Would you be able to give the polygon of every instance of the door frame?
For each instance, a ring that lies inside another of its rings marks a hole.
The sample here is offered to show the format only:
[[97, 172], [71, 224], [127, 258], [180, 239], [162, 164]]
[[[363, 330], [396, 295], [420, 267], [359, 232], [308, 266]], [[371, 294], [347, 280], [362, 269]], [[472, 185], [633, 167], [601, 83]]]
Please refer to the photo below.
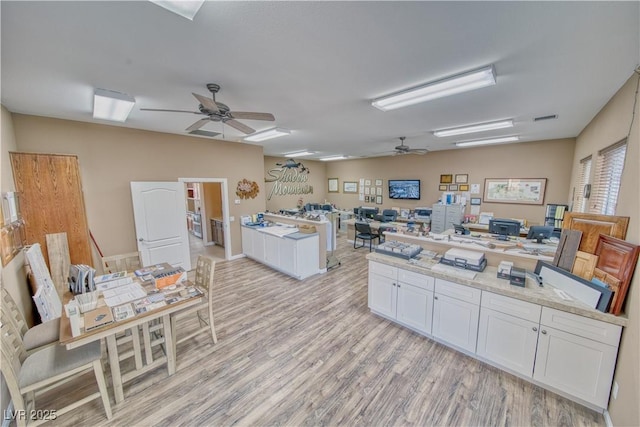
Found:
[[[186, 183], [188, 182], [211, 183], [220, 183], [221, 185], [222, 210], [223, 222], [224, 246], [225, 260], [231, 260], [231, 249], [232, 245], [230, 233], [228, 186], [228, 182], [227, 178], [199, 178], [195, 177], [193, 178], [178, 178], [178, 182]], [[204, 219], [201, 218], [202, 226], [207, 226]]]

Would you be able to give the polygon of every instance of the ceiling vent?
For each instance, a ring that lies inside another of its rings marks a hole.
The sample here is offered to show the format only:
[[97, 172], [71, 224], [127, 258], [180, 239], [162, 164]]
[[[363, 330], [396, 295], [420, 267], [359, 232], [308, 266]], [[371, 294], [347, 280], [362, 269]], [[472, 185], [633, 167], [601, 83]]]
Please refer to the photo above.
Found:
[[554, 114], [554, 115], [541, 116], [534, 118], [534, 122], [536, 122], [546, 120], [550, 120], [557, 119], [557, 115]]
[[220, 133], [214, 132], [199, 129], [197, 130], [190, 131], [189, 134], [194, 135], [204, 136], [208, 137], [212, 137], [212, 138], [217, 136], [221, 134]]

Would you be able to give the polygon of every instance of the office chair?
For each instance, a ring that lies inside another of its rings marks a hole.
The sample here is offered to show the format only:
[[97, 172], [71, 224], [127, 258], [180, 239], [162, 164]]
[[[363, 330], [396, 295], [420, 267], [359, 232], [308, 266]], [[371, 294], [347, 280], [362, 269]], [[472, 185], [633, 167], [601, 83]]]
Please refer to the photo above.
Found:
[[[366, 223], [357, 222], [354, 224], [355, 228], [354, 249], [357, 249], [365, 246], [365, 241], [369, 240], [369, 246], [370, 252], [372, 249], [372, 241], [378, 238], [378, 243], [380, 243], [380, 234], [372, 231], [370, 225]], [[361, 246], [356, 246], [357, 240], [361, 239], [363, 242]]]
[[399, 213], [395, 210], [389, 209], [384, 209], [382, 213], [382, 222], [392, 222], [396, 220]]

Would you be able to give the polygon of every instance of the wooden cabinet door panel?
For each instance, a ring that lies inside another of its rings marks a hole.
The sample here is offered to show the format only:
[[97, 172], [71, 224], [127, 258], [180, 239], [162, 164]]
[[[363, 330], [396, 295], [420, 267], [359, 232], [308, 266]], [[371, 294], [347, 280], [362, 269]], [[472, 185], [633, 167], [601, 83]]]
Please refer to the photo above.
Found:
[[621, 239], [625, 239], [629, 221], [629, 217], [591, 214], [587, 213], [566, 212], [562, 227], [583, 232], [579, 250], [593, 254], [598, 242], [598, 238], [600, 234], [611, 236]]

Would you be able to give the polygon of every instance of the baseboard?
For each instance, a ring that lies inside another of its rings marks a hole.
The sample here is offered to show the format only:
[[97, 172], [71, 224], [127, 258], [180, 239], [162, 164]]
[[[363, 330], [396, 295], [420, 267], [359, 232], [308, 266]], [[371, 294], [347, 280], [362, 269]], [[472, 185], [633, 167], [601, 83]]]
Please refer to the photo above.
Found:
[[236, 255], [231, 256], [229, 260], [234, 260], [244, 258], [247, 256], [244, 254], [238, 254]]
[[611, 419], [610, 414], [608, 411], [609, 410], [604, 410], [603, 414], [604, 416], [605, 422], [607, 427], [614, 427], [614, 425]]

